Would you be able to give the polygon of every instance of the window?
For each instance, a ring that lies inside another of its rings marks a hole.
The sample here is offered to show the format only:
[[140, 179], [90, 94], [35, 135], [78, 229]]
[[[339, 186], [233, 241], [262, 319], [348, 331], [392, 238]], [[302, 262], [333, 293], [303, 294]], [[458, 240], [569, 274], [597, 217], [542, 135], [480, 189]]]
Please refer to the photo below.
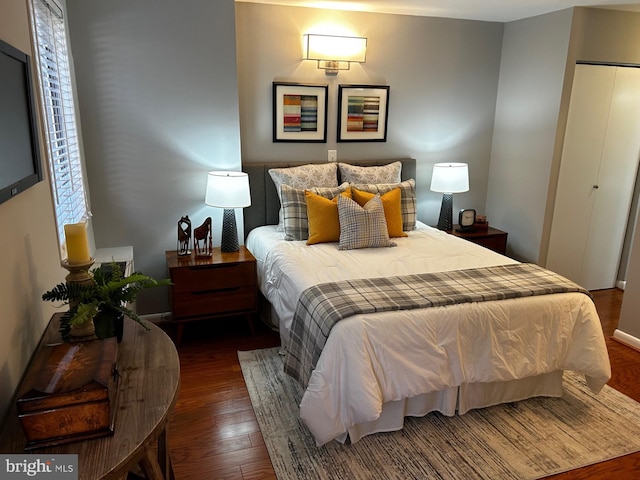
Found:
[[61, 247], [65, 242], [63, 225], [86, 220], [90, 214], [87, 207], [82, 166], [80, 155], [67, 47], [67, 39], [62, 8], [52, 0], [31, 0], [32, 24], [32, 32], [35, 50], [46, 135], [46, 142], [59, 240]]

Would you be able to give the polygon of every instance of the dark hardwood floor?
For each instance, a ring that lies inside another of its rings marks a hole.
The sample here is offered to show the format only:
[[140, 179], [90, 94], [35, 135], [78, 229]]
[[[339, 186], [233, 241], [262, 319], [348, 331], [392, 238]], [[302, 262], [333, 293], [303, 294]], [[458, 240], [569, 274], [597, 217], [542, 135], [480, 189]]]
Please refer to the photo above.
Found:
[[[181, 363], [181, 387], [177, 405], [169, 425], [171, 456], [177, 480], [226, 479], [276, 479], [250, 402], [237, 357], [237, 351], [278, 346], [279, 336], [261, 325], [256, 336], [251, 337], [242, 318], [229, 318], [221, 321], [191, 323], [187, 325], [179, 352]], [[609, 385], [640, 402], [640, 353], [611, 339], [617, 325], [623, 293], [614, 289], [594, 292], [595, 301], [602, 323], [612, 365], [612, 378]], [[631, 479], [640, 476], [640, 453], [616, 459], [551, 477], [556, 480]]]

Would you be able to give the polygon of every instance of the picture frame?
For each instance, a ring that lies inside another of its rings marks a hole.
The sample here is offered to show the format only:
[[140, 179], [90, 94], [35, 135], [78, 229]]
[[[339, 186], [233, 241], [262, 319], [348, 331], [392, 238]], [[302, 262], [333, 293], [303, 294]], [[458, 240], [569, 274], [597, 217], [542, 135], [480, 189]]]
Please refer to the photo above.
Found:
[[328, 84], [310, 84], [287, 82], [273, 82], [273, 142], [304, 142], [327, 143], [327, 132]]
[[386, 85], [377, 86], [373, 85], [339, 85], [338, 100], [337, 142], [386, 142], [387, 130], [390, 86]]

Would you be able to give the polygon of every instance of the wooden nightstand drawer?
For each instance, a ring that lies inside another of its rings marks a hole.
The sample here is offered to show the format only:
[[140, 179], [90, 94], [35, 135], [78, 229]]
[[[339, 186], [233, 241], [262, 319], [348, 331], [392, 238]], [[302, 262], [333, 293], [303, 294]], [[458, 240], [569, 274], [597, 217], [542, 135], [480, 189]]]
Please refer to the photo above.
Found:
[[220, 265], [209, 267], [189, 267], [173, 269], [171, 277], [174, 286], [174, 293], [206, 291], [251, 285], [255, 285], [256, 281], [255, 267], [255, 263], [240, 263], [236, 264]]
[[479, 238], [472, 240], [476, 243], [499, 253], [504, 254], [506, 251], [507, 235], [498, 235], [500, 236], [495, 236]]
[[169, 290], [172, 310], [172, 318], [176, 330], [175, 343], [180, 344], [185, 323], [200, 320], [210, 321], [216, 318], [233, 317], [240, 315], [245, 315], [251, 333], [254, 334], [253, 317], [257, 312], [258, 302], [257, 269], [256, 260], [244, 246], [240, 246], [238, 252], [222, 252], [220, 247], [214, 248], [211, 257], [179, 256], [175, 250], [166, 252], [167, 267], [172, 284]]
[[229, 314], [236, 312], [240, 312], [255, 311], [257, 307], [257, 296], [255, 288], [251, 287], [240, 287], [222, 290], [197, 292], [191, 292], [175, 294], [174, 299], [174, 315], [179, 319], [185, 317], [215, 315], [222, 313]]
[[506, 254], [507, 239], [508, 233], [492, 227], [489, 227], [485, 230], [476, 230], [468, 232], [457, 231], [458, 225], [454, 225], [454, 229], [449, 233], [485, 247], [504, 255]]

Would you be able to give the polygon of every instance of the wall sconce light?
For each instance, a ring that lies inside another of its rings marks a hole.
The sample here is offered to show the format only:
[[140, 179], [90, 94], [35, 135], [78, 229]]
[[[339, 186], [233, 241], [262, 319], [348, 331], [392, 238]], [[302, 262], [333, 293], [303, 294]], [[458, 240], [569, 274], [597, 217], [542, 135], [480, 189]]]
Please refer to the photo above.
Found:
[[325, 69], [326, 75], [335, 75], [341, 70], [349, 70], [351, 62], [365, 63], [366, 58], [367, 38], [362, 37], [339, 36], [312, 34], [303, 34], [304, 48], [303, 59], [308, 60], [316, 60], [319, 69]]

